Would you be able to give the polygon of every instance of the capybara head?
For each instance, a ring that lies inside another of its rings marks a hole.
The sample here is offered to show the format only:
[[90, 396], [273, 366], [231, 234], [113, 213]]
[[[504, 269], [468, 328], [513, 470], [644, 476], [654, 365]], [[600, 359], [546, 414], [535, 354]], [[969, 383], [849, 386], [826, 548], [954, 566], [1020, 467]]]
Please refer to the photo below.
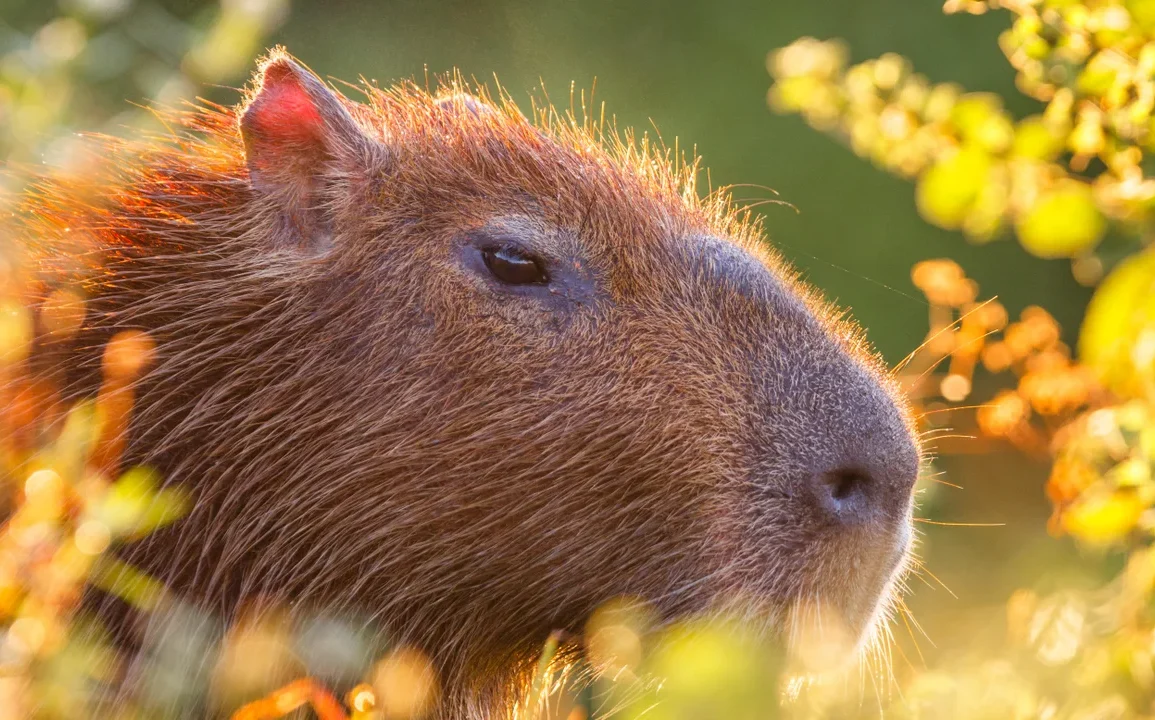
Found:
[[156, 361], [136, 389], [137, 403], [127, 442], [129, 460], [154, 466], [193, 497], [187, 518], [126, 552], [189, 600], [227, 611], [257, 596], [362, 609], [437, 660], [450, 700], [536, 653], [553, 629], [577, 630], [598, 604], [621, 595], [645, 599], [666, 619], [739, 602], [781, 631], [795, 602], [818, 602], [856, 634], [866, 633], [909, 550], [912, 487], [920, 458], [903, 404], [856, 331], [799, 282], [722, 192], [701, 197], [692, 184], [693, 168], [674, 167], [658, 152], [548, 111], [530, 122], [509, 102], [464, 94], [458, 83], [432, 94], [413, 86], [366, 90], [368, 102], [347, 101], [279, 50], [265, 60], [243, 106], [192, 112], [179, 138], [108, 146], [116, 176], [99, 199], [47, 186], [25, 215], [29, 244], [80, 232], [104, 255], [103, 270], [83, 276], [89, 309], [76, 353], [121, 329], [146, 330], [156, 342]]

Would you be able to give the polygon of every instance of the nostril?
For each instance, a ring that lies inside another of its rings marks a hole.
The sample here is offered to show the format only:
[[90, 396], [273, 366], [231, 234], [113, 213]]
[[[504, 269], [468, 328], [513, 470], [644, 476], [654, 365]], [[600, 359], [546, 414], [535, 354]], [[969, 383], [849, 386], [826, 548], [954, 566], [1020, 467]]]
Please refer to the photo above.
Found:
[[848, 471], [839, 471], [833, 474], [827, 481], [830, 487], [831, 496], [836, 500], [847, 500], [853, 495], [861, 491], [862, 487], [865, 483], [864, 477], [857, 471], [850, 470]]
[[820, 479], [820, 485], [834, 513], [845, 519], [851, 519], [866, 512], [873, 483], [868, 473], [856, 468], [843, 468], [823, 474]]

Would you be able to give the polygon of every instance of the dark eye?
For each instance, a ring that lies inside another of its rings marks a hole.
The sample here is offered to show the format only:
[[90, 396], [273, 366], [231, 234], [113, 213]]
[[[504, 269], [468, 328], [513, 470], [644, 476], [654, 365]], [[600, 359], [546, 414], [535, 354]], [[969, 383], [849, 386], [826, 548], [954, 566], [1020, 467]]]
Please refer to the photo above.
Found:
[[504, 283], [512, 285], [543, 284], [548, 282], [548, 277], [540, 261], [517, 248], [511, 247], [488, 248], [481, 252], [486, 266], [496, 279]]

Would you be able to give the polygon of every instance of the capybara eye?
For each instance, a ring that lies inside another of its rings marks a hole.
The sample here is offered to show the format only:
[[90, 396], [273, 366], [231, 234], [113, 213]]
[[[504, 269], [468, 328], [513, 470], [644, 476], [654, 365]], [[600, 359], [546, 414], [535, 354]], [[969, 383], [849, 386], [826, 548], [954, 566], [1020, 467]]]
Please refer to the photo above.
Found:
[[543, 284], [548, 282], [548, 277], [540, 261], [516, 247], [489, 248], [482, 251], [483, 259], [486, 266], [496, 279], [504, 283], [513, 285]]

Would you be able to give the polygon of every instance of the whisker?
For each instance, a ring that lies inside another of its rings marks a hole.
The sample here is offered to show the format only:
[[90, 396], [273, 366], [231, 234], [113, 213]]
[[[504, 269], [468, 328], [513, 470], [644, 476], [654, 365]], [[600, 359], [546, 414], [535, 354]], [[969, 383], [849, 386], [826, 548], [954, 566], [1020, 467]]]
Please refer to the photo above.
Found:
[[913, 521], [931, 525], [961, 527], [1001, 527], [1006, 526], [1006, 523], [970, 523], [958, 522], [936, 521], [925, 518], [913, 518]]
[[978, 436], [966, 434], [960, 434], [957, 433], [953, 434], [949, 434], [937, 435], [926, 440], [930, 441], [934, 441], [946, 439], [958, 439], [977, 440]]
[[947, 412], [961, 411], [983, 409], [995, 407], [992, 403], [957, 406], [953, 406], [924, 411], [918, 414], [917, 419], [921, 419], [931, 415]]
[[920, 560], [916, 560], [917, 566], [920, 576], [922, 572], [924, 572], [937, 582], [940, 586], [954, 598], [958, 600], [958, 596], [939, 578]]
[[934, 483], [947, 486], [953, 488], [961, 490], [966, 489], [963, 486], [947, 481], [932, 477], [927, 479]]
[[933, 585], [926, 579], [918, 568], [912, 568], [911, 573], [913, 576], [918, 578], [922, 582], [929, 588], [933, 590], [937, 588]]
[[942, 333], [952, 329], [957, 325], [961, 324], [963, 320], [981, 309], [986, 305], [994, 301], [997, 296], [981, 302], [970, 310], [962, 314], [956, 319], [933, 334], [929, 336], [917, 347], [901, 360], [891, 371], [892, 375], [898, 374], [909, 362], [913, 360], [922, 349], [939, 337]]
[[897, 605], [900, 612], [919, 632], [933, 647], [937, 646], [914, 616], [910, 609], [903, 600], [899, 599]]
[[928, 428], [918, 433], [920, 439], [928, 437], [935, 433], [953, 432], [956, 428], [947, 426], [949, 427], [944, 427]]
[[[893, 650], [898, 652], [899, 655], [911, 670], [918, 671], [917, 667], [903, 650], [900, 643], [894, 638], [888, 627], [887, 632], [891, 639], [891, 646]], [[892, 624], [894, 619], [892, 618]]]

